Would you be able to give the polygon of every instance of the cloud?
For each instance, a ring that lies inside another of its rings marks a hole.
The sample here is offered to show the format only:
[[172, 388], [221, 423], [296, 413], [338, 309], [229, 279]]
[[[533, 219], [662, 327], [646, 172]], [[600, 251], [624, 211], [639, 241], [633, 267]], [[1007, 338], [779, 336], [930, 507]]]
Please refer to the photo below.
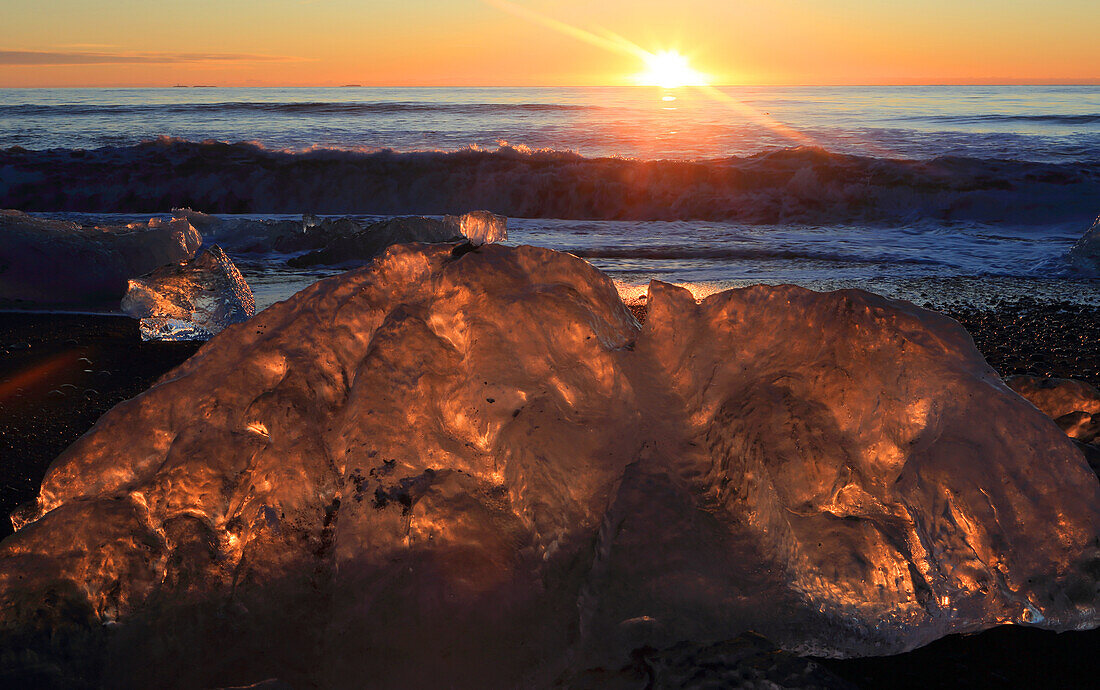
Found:
[[78, 65], [127, 64], [180, 64], [203, 63], [256, 62], [277, 62], [292, 61], [298, 59], [293, 57], [249, 54], [217, 53], [141, 53], [119, 52], [76, 52], [0, 50], [0, 66]]
[[92, 51], [119, 48], [118, 44], [112, 43], [62, 43], [60, 44], [53, 44], [54, 49], [58, 49], [82, 51]]

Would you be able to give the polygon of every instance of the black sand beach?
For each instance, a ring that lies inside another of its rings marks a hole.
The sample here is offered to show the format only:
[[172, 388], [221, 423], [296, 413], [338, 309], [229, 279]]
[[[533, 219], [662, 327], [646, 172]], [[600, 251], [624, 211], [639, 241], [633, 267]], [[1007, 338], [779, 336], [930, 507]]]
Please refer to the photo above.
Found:
[[[0, 483], [0, 513], [9, 514], [16, 506], [34, 498], [49, 462], [78, 437], [87, 431], [104, 412], [148, 388], [162, 375], [184, 361], [198, 349], [198, 343], [141, 342], [137, 322], [125, 316], [7, 312], [0, 315], [0, 456], [3, 468]], [[11, 534], [11, 522], [5, 518], [0, 525], [0, 536]]]

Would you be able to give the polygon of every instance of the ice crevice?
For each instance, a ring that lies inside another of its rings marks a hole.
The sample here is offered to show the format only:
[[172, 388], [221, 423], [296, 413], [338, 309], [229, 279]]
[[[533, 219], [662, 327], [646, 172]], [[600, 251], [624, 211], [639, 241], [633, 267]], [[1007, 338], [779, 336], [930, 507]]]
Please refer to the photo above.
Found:
[[392, 246], [368, 266], [327, 280], [216, 335], [197, 354], [144, 393], [112, 410], [50, 466], [37, 500], [16, 515], [17, 532], [0, 546], [0, 636], [19, 641], [47, 615], [56, 640], [94, 638], [97, 622], [115, 621], [106, 673], [114, 686], [225, 686], [278, 677], [297, 687], [419, 686], [443, 677], [474, 686], [548, 686], [596, 667], [618, 668], [633, 650], [715, 645], [755, 630], [789, 651], [842, 656], [899, 653], [946, 635], [1010, 622], [1063, 630], [1097, 626], [1100, 486], [1074, 442], [1041, 411], [999, 382], [962, 327], [944, 316], [857, 290], [821, 294], [790, 286], [743, 288], [696, 300], [684, 289], [653, 282], [644, 326], [638, 324], [607, 277], [577, 257], [532, 247], [483, 246], [456, 254], [451, 245]]

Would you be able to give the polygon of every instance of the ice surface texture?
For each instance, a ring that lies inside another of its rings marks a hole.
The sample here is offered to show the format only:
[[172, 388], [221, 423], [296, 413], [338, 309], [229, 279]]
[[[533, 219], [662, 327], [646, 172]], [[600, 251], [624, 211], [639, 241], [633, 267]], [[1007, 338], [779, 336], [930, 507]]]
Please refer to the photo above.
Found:
[[186, 264], [162, 267], [143, 277], [130, 280], [121, 307], [124, 312], [139, 320], [143, 340], [176, 340], [207, 339], [231, 324], [245, 321], [255, 315], [255, 304], [251, 290], [233, 263], [219, 246], [214, 245]]
[[17, 211], [0, 211], [0, 301], [39, 305], [96, 305], [121, 299], [127, 288], [127, 279], [150, 272], [157, 267], [184, 262], [193, 255], [202, 242], [200, 235], [185, 219], [162, 221], [158, 219], [117, 227], [82, 227], [74, 223], [42, 219]]
[[1003, 385], [956, 321], [861, 291], [816, 293], [792, 286], [746, 288], [714, 294], [698, 304], [684, 289], [653, 282], [644, 328], [627, 311], [610, 280], [581, 259], [543, 249], [489, 245], [465, 253], [444, 245], [392, 247], [370, 266], [319, 283], [223, 332], [150, 390], [112, 410], [50, 466], [37, 501], [13, 516], [19, 530], [0, 547], [0, 626], [11, 637], [71, 620], [118, 621], [104, 644], [114, 685], [212, 687], [279, 677], [293, 685], [421, 687], [440, 682], [485, 687], [544, 685], [593, 667], [618, 668], [633, 648], [714, 643], [753, 629], [790, 651], [842, 655], [899, 653], [944, 635], [1016, 621], [1061, 630], [1096, 626], [1100, 486], [1081, 454], [1051, 420]]

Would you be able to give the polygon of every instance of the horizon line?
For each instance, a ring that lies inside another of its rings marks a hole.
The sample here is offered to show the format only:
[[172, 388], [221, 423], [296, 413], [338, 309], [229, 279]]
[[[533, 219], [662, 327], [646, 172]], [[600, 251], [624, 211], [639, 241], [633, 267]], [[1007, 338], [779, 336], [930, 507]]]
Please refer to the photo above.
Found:
[[[100, 85], [0, 85], [0, 89], [10, 90], [23, 89], [113, 89], [121, 88], [148, 89], [177, 88], [236, 88], [275, 89], [339, 88], [402, 89], [524, 89], [582, 88], [599, 89], [606, 88], [651, 89], [668, 91], [687, 90], [697, 87], [689, 86], [667, 88], [651, 85], [625, 84], [531, 84], [527, 85], [489, 84], [292, 84], [144, 84], [121, 83]], [[1100, 77], [1086, 79], [1016, 80], [999, 80], [995, 79], [968, 81], [937, 80], [902, 82], [862, 82], [856, 83], [832, 82], [728, 83], [707, 85], [713, 88], [776, 87], [802, 88], [809, 87], [903, 87], [966, 86], [1100, 86]]]

